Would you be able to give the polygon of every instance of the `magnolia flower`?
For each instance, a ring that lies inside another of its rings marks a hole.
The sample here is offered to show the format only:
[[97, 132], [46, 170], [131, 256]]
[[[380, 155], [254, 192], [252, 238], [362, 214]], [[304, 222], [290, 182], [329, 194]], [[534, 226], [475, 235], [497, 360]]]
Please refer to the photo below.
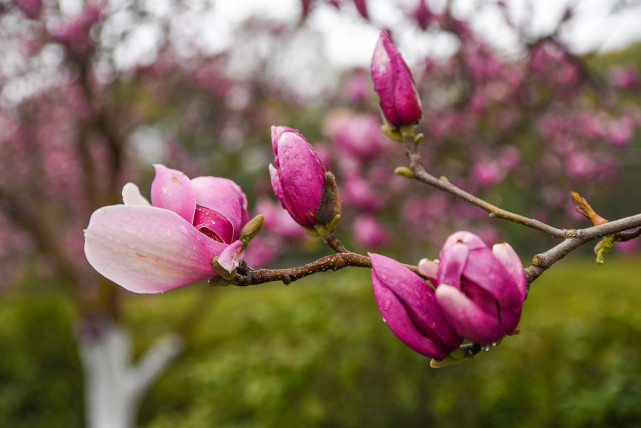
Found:
[[381, 109], [386, 119], [397, 128], [418, 123], [422, 115], [421, 104], [417, 89], [411, 73], [407, 65], [389, 37], [386, 33], [382, 32], [375, 48], [371, 64], [371, 72], [375, 90], [379, 94]]
[[419, 271], [436, 284], [436, 299], [446, 318], [460, 337], [485, 345], [492, 344], [515, 330], [520, 319], [522, 306], [526, 296], [527, 284], [522, 264], [516, 252], [506, 243], [496, 244], [490, 250], [479, 237], [469, 232], [456, 232], [447, 239], [441, 251], [438, 263], [424, 259], [419, 263]]
[[271, 131], [272, 143], [275, 159], [274, 165], [269, 166], [272, 186], [275, 194], [280, 200], [283, 206], [294, 220], [303, 227], [310, 229], [316, 224], [328, 225], [340, 211], [340, 204], [337, 198], [328, 198], [323, 205], [321, 201], [328, 180], [331, 194], [336, 195], [336, 190], [333, 175], [327, 172], [312, 147], [298, 130], [282, 126], [273, 126]]
[[381, 255], [369, 253], [372, 265], [372, 282], [374, 294], [378, 307], [383, 316], [384, 320], [395, 335], [408, 346], [419, 353], [437, 360], [442, 360], [459, 347], [462, 340], [450, 325], [435, 300], [435, 291], [420, 277], [399, 262]]
[[238, 185], [225, 178], [207, 176], [190, 179], [180, 171], [170, 169], [162, 165], [154, 165], [156, 175], [151, 187], [151, 204], [143, 197], [135, 184], [127, 182], [122, 191], [124, 204], [103, 207], [94, 212], [85, 231], [85, 254], [90, 264], [101, 274], [129, 291], [140, 293], [154, 293], [161, 292], [215, 276], [212, 259], [218, 256], [218, 264], [231, 273], [237, 265], [242, 245], [238, 239], [239, 232], [249, 218], [246, 197]]

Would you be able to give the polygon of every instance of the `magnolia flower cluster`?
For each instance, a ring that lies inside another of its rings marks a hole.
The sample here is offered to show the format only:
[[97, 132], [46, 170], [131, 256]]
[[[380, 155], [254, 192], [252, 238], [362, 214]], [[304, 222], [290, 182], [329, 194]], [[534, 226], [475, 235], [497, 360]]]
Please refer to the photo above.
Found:
[[479, 237], [469, 232], [457, 232], [449, 237], [442, 248], [439, 262], [423, 259], [419, 264], [419, 272], [433, 284], [434, 288], [427, 284], [425, 280], [397, 261], [377, 254], [370, 254], [372, 265], [372, 284], [378, 307], [391, 330], [409, 347], [422, 354], [440, 361], [458, 348], [464, 339], [483, 345], [490, 345], [516, 330], [526, 293], [527, 283], [522, 265], [516, 253], [507, 243], [497, 244], [490, 250]]
[[[94, 212], [85, 233], [85, 253], [88, 261], [99, 273], [130, 291], [141, 293], [160, 292], [219, 275], [228, 280], [235, 278], [241, 255], [262, 224], [262, 215], [250, 221], [246, 197], [238, 185], [228, 179], [208, 176], [190, 179], [182, 172], [155, 164], [156, 175], [151, 186], [151, 203], [142, 196], [137, 186], [132, 183], [125, 184], [122, 192], [124, 204], [103, 207]], [[419, 275], [393, 259], [377, 254], [370, 254], [373, 290], [379, 308], [390, 329], [413, 350], [440, 361], [448, 357], [466, 340], [483, 345], [491, 345], [517, 329], [527, 285], [522, 264], [509, 244], [497, 244], [490, 250], [477, 235], [467, 232], [457, 232], [448, 238], [441, 251], [439, 261], [422, 260], [418, 267]], [[274, 162], [269, 168], [273, 191], [290, 217], [309, 234], [319, 236], [329, 242], [340, 218], [341, 207], [334, 175], [326, 170], [317, 153], [298, 130], [282, 126], [274, 126], [271, 133]], [[386, 34], [381, 33], [372, 62], [372, 75], [390, 135], [395, 138], [417, 123], [422, 115], [420, 101], [409, 69]], [[374, 237], [382, 234], [372, 216], [361, 218], [359, 233], [370, 235], [360, 239], [376, 244]], [[349, 149], [361, 155], [370, 153], [350, 140]], [[336, 134], [345, 138], [344, 127], [340, 126]]]

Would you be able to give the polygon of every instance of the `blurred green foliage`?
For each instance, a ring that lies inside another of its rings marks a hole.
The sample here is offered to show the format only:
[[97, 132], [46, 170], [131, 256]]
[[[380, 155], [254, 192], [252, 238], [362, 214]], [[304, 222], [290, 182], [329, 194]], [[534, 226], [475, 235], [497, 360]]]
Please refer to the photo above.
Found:
[[[156, 296], [136, 296], [128, 301], [125, 310], [139, 354], [168, 329], [179, 325], [180, 313], [204, 311], [203, 318], [188, 327], [188, 348], [153, 388], [140, 410], [139, 425], [146, 427], [339, 427], [509, 426], [532, 427], [641, 426], [641, 278], [639, 260], [609, 258], [602, 267], [581, 258], [559, 263], [534, 284], [524, 309], [520, 335], [506, 338], [496, 350], [477, 356], [473, 361], [442, 369], [429, 369], [428, 360], [408, 349], [384, 326], [370, 290], [369, 271], [355, 270], [319, 275], [285, 287], [281, 285], [260, 286], [249, 289], [196, 285]], [[82, 427], [81, 371], [73, 343], [73, 316], [68, 302], [53, 289], [35, 295], [19, 286], [0, 300], [0, 335], [3, 351], [0, 355], [0, 419], [6, 427]]]

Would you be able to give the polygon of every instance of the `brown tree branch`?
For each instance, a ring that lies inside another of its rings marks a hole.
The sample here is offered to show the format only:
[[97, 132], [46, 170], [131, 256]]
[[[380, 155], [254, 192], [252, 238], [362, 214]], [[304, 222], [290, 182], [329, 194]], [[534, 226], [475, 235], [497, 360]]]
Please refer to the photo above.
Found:
[[629, 235], [639, 236], [638, 230], [631, 233], [620, 233], [628, 230], [638, 228], [641, 224], [641, 214], [632, 216], [609, 222], [601, 225], [573, 231], [568, 238], [559, 244], [545, 252], [535, 255], [532, 260], [532, 265], [524, 270], [529, 284], [538, 278], [541, 274], [555, 263], [577, 248], [592, 240], [609, 235], [615, 234], [615, 239], [626, 240], [633, 239]]
[[320, 272], [331, 270], [335, 271], [349, 266], [364, 267], [371, 268], [371, 263], [369, 257], [350, 252], [341, 252], [336, 254], [323, 257], [313, 262], [304, 265], [291, 268], [277, 269], [253, 269], [242, 263], [238, 268], [235, 278], [227, 282], [240, 286], [256, 285], [276, 281], [281, 281], [286, 285], [301, 278]]
[[412, 177], [416, 180], [432, 186], [481, 208], [490, 213], [490, 216], [505, 219], [543, 232], [558, 238], [567, 238], [569, 231], [565, 229], [561, 229], [551, 226], [540, 221], [513, 213], [495, 206], [459, 188], [455, 185], [449, 182], [445, 177], [437, 178], [428, 173], [425, 169], [423, 165], [421, 156], [418, 150], [418, 146], [414, 141], [414, 135], [404, 137], [404, 143], [407, 155], [410, 161], [409, 167], [412, 172]]

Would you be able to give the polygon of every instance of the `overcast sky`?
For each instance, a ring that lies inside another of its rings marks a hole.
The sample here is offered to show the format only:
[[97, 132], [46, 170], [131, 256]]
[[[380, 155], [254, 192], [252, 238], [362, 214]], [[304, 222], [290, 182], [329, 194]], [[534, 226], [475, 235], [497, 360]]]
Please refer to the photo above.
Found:
[[[288, 86], [293, 79], [303, 82], [310, 96], [321, 94], [326, 86], [335, 84], [336, 74], [340, 69], [355, 66], [368, 67], [380, 28], [394, 28], [395, 42], [412, 68], [428, 55], [434, 57], [448, 56], [457, 49], [457, 41], [450, 35], [440, 32], [419, 32], [409, 23], [406, 11], [414, 9], [418, 0], [367, 0], [371, 23], [359, 16], [351, 0], [342, 0], [342, 10], [338, 12], [324, 1], [319, 0], [302, 28], [273, 46], [264, 41], [244, 44], [237, 37], [253, 37], [237, 31], [251, 15], [283, 23], [292, 29], [300, 22], [301, 0], [185, 0], [181, 7], [172, 0], [138, 0], [151, 16], [170, 18], [172, 27], [172, 40], [178, 51], [186, 57], [191, 52], [218, 53], [231, 45], [235, 47], [231, 73], [241, 76], [244, 70], [261, 67], [260, 56], [268, 55], [288, 65], [277, 70], [265, 70], [265, 77]], [[637, 6], [627, 8], [625, 13], [608, 14], [616, 0], [504, 0], [508, 6], [510, 18], [532, 36], [547, 35], [556, 27], [568, 4], [575, 4], [575, 18], [560, 37], [575, 52], [622, 49], [631, 42], [641, 41], [641, 0], [620, 0], [620, 4], [636, 1]], [[513, 31], [507, 27], [494, 0], [452, 0], [456, 17], [465, 19], [471, 17], [470, 21], [476, 32], [507, 55], [519, 55], [517, 39]], [[111, 29], [118, 33], [126, 29], [131, 35], [115, 51], [116, 65], [123, 70], [155, 61], [163, 30], [152, 21], [140, 24], [127, 18], [125, 12], [110, 19]], [[71, 16], [79, 13], [83, 0], [61, 0], [65, 12]], [[112, 10], [126, 10], [122, 6], [132, 0], [108, 0]], [[427, 0], [428, 6], [437, 12], [442, 10], [445, 0]]]
[[[615, 2], [611, 0], [506, 0], [515, 21], [529, 27], [533, 35], [550, 33], [559, 21], [567, 5], [576, 4], [576, 24], [562, 36], [576, 52], [620, 49], [632, 42], [641, 40], [641, 1], [636, 8], [629, 8], [626, 12], [611, 15], [607, 13]], [[388, 26], [395, 28], [394, 24], [403, 20], [401, 9], [410, 9], [417, 0], [368, 0], [367, 4], [375, 26], [361, 19], [354, 13], [337, 14], [332, 7], [321, 5], [315, 10], [308, 25], [326, 34], [325, 48], [335, 60], [341, 64], [350, 65], [354, 64], [367, 65], [378, 33], [377, 28]], [[216, 0], [215, 4], [218, 16], [217, 23], [232, 22], [258, 10], [262, 16], [270, 16], [287, 21], [294, 21], [299, 18], [300, 0]], [[455, 10], [461, 17], [474, 16], [473, 27], [485, 35], [490, 42], [509, 51], [513, 47], [514, 39], [504, 24], [496, 7], [478, 7], [495, 3], [487, 0], [454, 0]], [[429, 5], [437, 11], [443, 7], [443, 0], [427, 0]], [[443, 49], [448, 50], [447, 46], [433, 46], [435, 50]], [[348, 0], [344, 9], [353, 9]], [[432, 45], [448, 44], [441, 41]]]

